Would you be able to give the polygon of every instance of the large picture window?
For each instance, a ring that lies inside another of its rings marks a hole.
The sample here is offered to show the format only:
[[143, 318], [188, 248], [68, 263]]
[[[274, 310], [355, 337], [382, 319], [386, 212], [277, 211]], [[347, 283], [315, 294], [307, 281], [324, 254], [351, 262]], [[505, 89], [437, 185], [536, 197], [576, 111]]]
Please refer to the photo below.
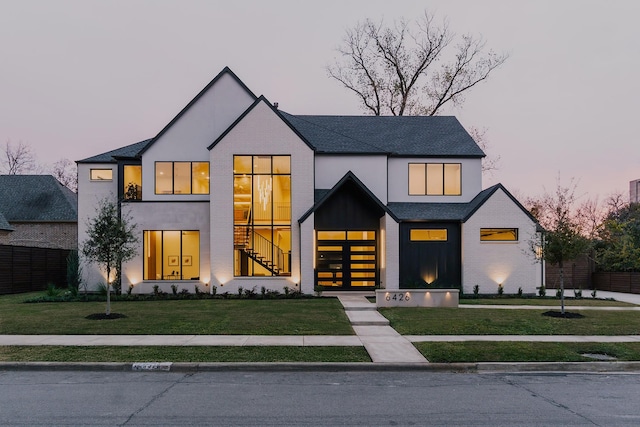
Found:
[[199, 260], [200, 250], [199, 231], [177, 230], [145, 230], [143, 234], [144, 242], [144, 280], [199, 280], [199, 273], [200, 269]]
[[244, 156], [234, 156], [234, 276], [277, 276], [290, 275], [291, 241], [291, 187], [290, 156]]
[[457, 196], [461, 195], [461, 163], [409, 163], [408, 171], [409, 177], [409, 195], [432, 195]]
[[209, 194], [209, 162], [155, 162], [155, 194]]

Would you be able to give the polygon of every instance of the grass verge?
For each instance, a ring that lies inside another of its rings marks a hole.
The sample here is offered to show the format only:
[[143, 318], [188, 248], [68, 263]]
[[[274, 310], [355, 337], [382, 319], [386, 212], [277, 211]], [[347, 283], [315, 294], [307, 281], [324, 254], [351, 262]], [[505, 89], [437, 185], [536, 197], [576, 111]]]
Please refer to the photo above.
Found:
[[402, 335], [571, 335], [640, 335], [640, 314], [633, 311], [595, 311], [589, 310], [579, 311], [585, 318], [578, 319], [556, 318], [541, 315], [547, 309], [535, 310], [472, 309], [456, 308], [385, 308], [378, 310], [389, 319], [392, 327]]
[[168, 346], [164, 347], [150, 346], [135, 347], [107, 346], [74, 347], [60, 346], [0, 346], [0, 361], [9, 362], [152, 362], [311, 362], [372, 362], [366, 351], [363, 347], [275, 347], [252, 346], [242, 347]]
[[175, 300], [147, 301], [125, 301], [113, 302], [111, 308], [113, 313], [125, 314], [125, 318], [110, 320], [87, 320], [86, 316], [96, 313], [104, 313], [105, 302], [66, 302], [26, 304], [22, 302], [35, 294], [0, 296], [0, 334], [215, 334], [290, 335], [352, 335], [353, 331], [339, 300], [332, 298], [265, 300]]
[[477, 362], [575, 362], [594, 361], [594, 359], [582, 356], [583, 353], [603, 354], [615, 357], [621, 361], [635, 361], [640, 360], [640, 343], [546, 343], [524, 342], [474, 342], [459, 342], [415, 343], [416, 348], [431, 362], [449, 363], [464, 362], [472, 363]]

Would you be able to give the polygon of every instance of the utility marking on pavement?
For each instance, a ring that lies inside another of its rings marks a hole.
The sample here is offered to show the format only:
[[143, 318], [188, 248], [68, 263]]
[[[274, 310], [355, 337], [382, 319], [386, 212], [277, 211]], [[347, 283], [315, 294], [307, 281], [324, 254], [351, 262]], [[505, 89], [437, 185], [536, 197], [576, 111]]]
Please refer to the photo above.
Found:
[[132, 368], [133, 371], [170, 371], [172, 363], [170, 362], [136, 362], [138, 363], [133, 363]]

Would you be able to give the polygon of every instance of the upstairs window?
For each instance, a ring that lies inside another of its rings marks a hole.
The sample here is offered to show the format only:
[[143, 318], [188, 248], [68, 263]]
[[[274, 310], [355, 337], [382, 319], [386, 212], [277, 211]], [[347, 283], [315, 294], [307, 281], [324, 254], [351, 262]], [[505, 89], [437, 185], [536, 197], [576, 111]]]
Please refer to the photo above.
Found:
[[111, 169], [90, 169], [90, 180], [93, 181], [112, 181], [113, 179], [113, 170]]
[[409, 163], [408, 174], [409, 172], [409, 195], [448, 196], [457, 196], [461, 195], [461, 163]]
[[480, 228], [480, 241], [518, 241], [518, 228]]
[[209, 162], [155, 162], [155, 194], [209, 194]]

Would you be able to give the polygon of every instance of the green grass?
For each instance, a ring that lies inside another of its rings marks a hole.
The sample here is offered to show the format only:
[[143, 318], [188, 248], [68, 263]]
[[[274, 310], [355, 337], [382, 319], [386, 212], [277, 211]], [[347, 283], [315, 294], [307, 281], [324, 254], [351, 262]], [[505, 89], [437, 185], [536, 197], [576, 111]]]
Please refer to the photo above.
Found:
[[19, 361], [24, 362], [40, 361], [45, 362], [170, 362], [372, 362], [364, 347], [228, 347], [208, 347], [200, 346], [184, 347], [178, 346], [156, 347], [131, 347], [101, 346], [79, 347], [51, 346], [0, 346], [0, 361], [7, 362]]
[[[513, 298], [509, 297], [503, 298], [484, 298], [463, 298], [459, 300], [460, 304], [469, 305], [516, 305], [539, 306], [553, 306], [560, 307], [561, 301], [557, 298], [548, 297], [544, 298], [537, 297], [531, 298]], [[565, 298], [565, 306], [586, 306], [619, 307], [636, 307], [636, 305], [630, 303], [617, 301], [597, 299], [585, 298], [578, 299], [572, 298]]]
[[579, 311], [585, 318], [577, 319], [554, 318], [541, 315], [545, 310], [466, 309], [462, 308], [384, 308], [379, 310], [389, 320], [392, 327], [402, 335], [510, 335], [640, 335], [640, 313], [632, 311], [605, 311], [587, 310]]
[[431, 362], [449, 363], [464, 362], [571, 362], [593, 361], [595, 360], [580, 355], [584, 353], [604, 354], [615, 357], [622, 361], [635, 361], [640, 360], [640, 343], [543, 343], [521, 342], [475, 342], [459, 342], [415, 343], [416, 348]]
[[262, 300], [226, 300], [222, 299], [204, 300], [124, 301], [111, 303], [112, 313], [124, 314], [126, 318], [111, 320], [85, 320], [86, 315], [105, 312], [105, 302], [22, 303], [35, 294], [0, 296], [0, 334], [180, 334], [279, 335], [352, 335], [353, 331], [339, 301], [334, 298]]

